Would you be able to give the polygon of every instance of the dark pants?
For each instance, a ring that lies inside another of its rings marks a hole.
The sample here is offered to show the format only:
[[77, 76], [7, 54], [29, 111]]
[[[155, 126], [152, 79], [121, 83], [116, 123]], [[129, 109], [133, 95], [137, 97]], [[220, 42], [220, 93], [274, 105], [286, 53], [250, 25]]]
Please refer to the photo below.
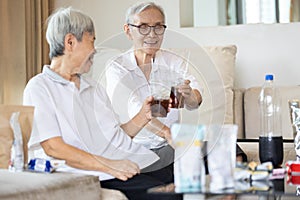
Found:
[[[159, 200], [169, 200], [167, 199], [173, 200], [173, 199], [177, 200], [182, 199], [182, 195], [176, 194], [151, 194], [147, 193], [147, 190], [154, 187], [163, 185], [174, 182], [173, 181], [173, 164], [162, 169], [155, 171], [141, 174], [137, 175], [130, 179], [126, 181], [122, 181], [117, 179], [106, 180], [100, 182], [102, 188], [115, 189], [122, 191], [126, 195], [129, 200], [154, 200], [152, 199]], [[170, 177], [170, 172], [172, 172], [172, 174]]]
[[[160, 159], [151, 165], [141, 170], [142, 173], [146, 173], [154, 171], [159, 171], [159, 170], [164, 168], [174, 163], [174, 155], [175, 151], [174, 150], [170, 145], [166, 145], [166, 146], [156, 149], [150, 149], [158, 155]], [[172, 170], [172, 175], [173, 173], [173, 167]]]

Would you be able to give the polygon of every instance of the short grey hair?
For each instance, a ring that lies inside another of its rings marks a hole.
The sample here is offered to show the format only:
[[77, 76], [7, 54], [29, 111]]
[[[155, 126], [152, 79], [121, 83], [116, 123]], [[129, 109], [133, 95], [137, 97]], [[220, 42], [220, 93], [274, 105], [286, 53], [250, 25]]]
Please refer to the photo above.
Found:
[[135, 4], [128, 8], [127, 12], [126, 13], [125, 19], [125, 23], [133, 23], [133, 18], [135, 15], [140, 13], [148, 9], [153, 8], [159, 10], [163, 17], [163, 22], [165, 22], [165, 16], [164, 11], [162, 7], [158, 5], [153, 2], [142, 2], [144, 3], [139, 3]]
[[53, 57], [62, 56], [65, 48], [64, 43], [65, 36], [70, 33], [74, 35], [78, 41], [82, 41], [83, 34], [86, 32], [93, 34], [95, 31], [93, 22], [91, 18], [80, 11], [69, 7], [67, 8], [61, 8], [52, 14], [47, 20], [47, 25], [46, 38], [50, 48], [49, 56], [51, 60]]

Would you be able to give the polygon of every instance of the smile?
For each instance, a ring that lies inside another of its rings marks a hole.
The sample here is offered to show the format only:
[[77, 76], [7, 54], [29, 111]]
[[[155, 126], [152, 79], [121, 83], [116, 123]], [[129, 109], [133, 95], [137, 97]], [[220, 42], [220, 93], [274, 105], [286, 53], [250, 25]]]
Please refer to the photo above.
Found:
[[158, 43], [158, 41], [150, 41], [152, 42], [148, 41], [143, 42], [148, 45], [154, 45]]

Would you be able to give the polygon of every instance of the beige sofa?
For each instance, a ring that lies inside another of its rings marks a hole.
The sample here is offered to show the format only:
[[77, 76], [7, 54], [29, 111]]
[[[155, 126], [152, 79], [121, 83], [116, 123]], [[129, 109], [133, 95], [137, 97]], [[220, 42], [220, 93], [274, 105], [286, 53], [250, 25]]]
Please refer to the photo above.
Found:
[[[230, 45], [226, 46], [203, 47], [223, 79], [225, 95], [225, 112], [224, 123], [232, 123], [237, 124], [239, 128], [238, 135], [238, 143], [248, 156], [248, 160], [259, 162], [257, 138], [259, 138], [259, 133], [260, 123], [259, 116], [258, 99], [261, 87], [264, 81], [264, 77], [261, 77], [261, 83], [257, 83], [257, 87], [245, 88], [236, 88], [234, 82], [235, 76], [237, 76], [235, 68], [235, 60], [238, 50], [235, 45]], [[294, 99], [300, 99], [300, 86], [276, 86], [280, 89], [281, 107], [281, 117], [282, 135], [285, 141], [284, 146], [284, 158], [283, 165], [287, 160], [296, 160], [296, 155], [293, 142], [294, 136], [291, 122], [289, 106], [288, 105], [288, 101]], [[220, 112], [217, 107], [215, 107], [213, 111]], [[251, 140], [251, 142], [247, 142], [247, 138]], [[276, 83], [276, 73], [275, 75], [275, 85]]]
[[[20, 112], [19, 120], [23, 138], [24, 152], [27, 152], [27, 142], [30, 136], [31, 129], [33, 118], [33, 107], [27, 106], [0, 105], [0, 200], [20, 200], [18, 199], [26, 200], [35, 200], [42, 199], [46, 200], [59, 199], [70, 199], [74, 200], [89, 199], [98, 200], [102, 199], [107, 200], [120, 200], [127, 199], [126, 196], [119, 191], [115, 190], [104, 189], [100, 187], [99, 177], [81, 174], [63, 173], [55, 172], [50, 174], [27, 172], [29, 171], [19, 172], [11, 172], [7, 170], [10, 157], [10, 151], [13, 139], [13, 134], [10, 125], [10, 117], [13, 112]], [[25, 153], [24, 165], [27, 163], [27, 154]]]
[[[252, 87], [247, 89], [234, 89], [234, 123], [238, 124], [241, 130], [240, 132], [239, 139], [243, 142], [238, 142], [241, 147], [246, 153], [249, 161], [259, 161], [258, 152], [258, 143], [254, 141], [255, 142], [248, 142], [242, 139], [258, 139], [259, 135], [260, 120], [259, 119], [258, 97], [261, 87]], [[288, 100], [296, 99], [300, 99], [300, 86], [281, 86], [279, 88], [281, 95], [281, 118], [282, 134], [284, 141], [284, 158], [283, 165], [287, 160], [296, 160], [296, 155], [293, 142], [294, 135], [291, 122], [289, 106], [288, 105]]]
[[[210, 123], [233, 123], [239, 126], [238, 139], [257, 139], [259, 135], [258, 105], [257, 101], [260, 88], [258, 87], [240, 89], [234, 87], [235, 67], [235, 60], [237, 51], [237, 47], [232, 44], [227, 46], [218, 46], [190, 49], [189, 62], [191, 62], [191, 71], [199, 80], [203, 86], [203, 103], [199, 110], [193, 111], [182, 110], [182, 123], [212, 124]], [[6, 170], [0, 170], [0, 199], [57, 199], [64, 198], [76, 200], [77, 199], [127, 199], [120, 191], [101, 189], [97, 177], [75, 174], [55, 173], [51, 174], [40, 174], [27, 172], [19, 173], [11, 173]], [[293, 135], [290, 120], [287, 100], [292, 99], [300, 99], [300, 86], [287, 86], [281, 87], [282, 105], [282, 128], [284, 139], [293, 139]], [[115, 55], [120, 52], [109, 50], [111, 51], [100, 52], [95, 58], [95, 66], [90, 75], [105, 85], [105, 77], [103, 76], [104, 64], [111, 56]], [[258, 143], [244, 141], [238, 143], [246, 153], [249, 161], [259, 161], [258, 154]], [[293, 143], [284, 143], [285, 150], [284, 161], [296, 159]], [[176, 52], [182, 52], [182, 49], [178, 50]], [[50, 195], [47, 191], [53, 191]], [[95, 68], [99, 66], [102, 68]]]
[[[179, 54], [185, 51], [190, 51], [189, 59], [191, 71], [203, 85], [203, 102], [200, 108], [197, 112], [191, 112], [183, 109], [182, 123], [187, 123], [210, 124], [214, 123], [237, 124], [239, 128], [238, 131], [238, 143], [248, 156], [248, 160], [259, 162], [258, 149], [258, 142], [260, 122], [259, 119], [258, 98], [264, 79], [264, 74], [261, 78], [261, 83], [257, 83], [257, 87], [245, 88], [235, 88], [235, 78], [238, 74], [236, 73], [235, 64], [238, 48], [234, 45], [228, 45], [226, 46], [212, 46], [200, 48], [178, 49], [173, 51]], [[282, 114], [282, 135], [285, 140], [284, 147], [285, 151], [284, 158], [284, 163], [289, 160], [295, 160], [296, 156], [293, 141], [294, 136], [290, 116], [288, 104], [288, 100], [295, 99], [300, 99], [300, 86], [277, 86], [280, 90]], [[276, 82], [276, 73], [275, 75], [275, 84]]]

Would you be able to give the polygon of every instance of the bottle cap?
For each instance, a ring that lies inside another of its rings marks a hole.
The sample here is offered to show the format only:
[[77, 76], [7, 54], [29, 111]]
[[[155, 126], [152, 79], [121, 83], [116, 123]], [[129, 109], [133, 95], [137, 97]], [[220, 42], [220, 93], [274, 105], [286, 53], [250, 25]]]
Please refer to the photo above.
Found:
[[265, 76], [265, 80], [273, 80], [273, 75], [272, 74], [268, 74]]

